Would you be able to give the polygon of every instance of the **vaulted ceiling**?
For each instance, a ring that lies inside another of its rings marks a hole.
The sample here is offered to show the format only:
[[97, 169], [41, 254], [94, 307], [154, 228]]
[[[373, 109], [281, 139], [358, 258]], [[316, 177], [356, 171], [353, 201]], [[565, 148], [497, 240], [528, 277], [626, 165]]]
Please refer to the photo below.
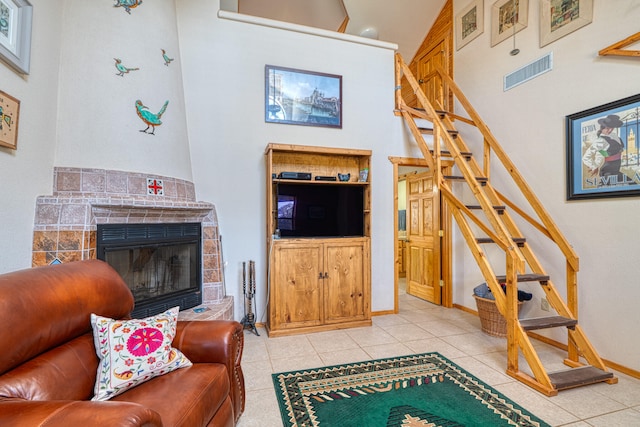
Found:
[[334, 31], [338, 31], [348, 17], [345, 33], [359, 36], [363, 36], [398, 44], [398, 50], [407, 61], [411, 60], [447, 0], [235, 0], [237, 4], [237, 12], [250, 15], [321, 28]]

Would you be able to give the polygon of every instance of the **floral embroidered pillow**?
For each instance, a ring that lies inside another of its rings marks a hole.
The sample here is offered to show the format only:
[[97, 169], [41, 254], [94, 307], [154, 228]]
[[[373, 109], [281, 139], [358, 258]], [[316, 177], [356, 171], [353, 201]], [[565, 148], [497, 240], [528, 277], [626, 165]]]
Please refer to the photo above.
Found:
[[100, 360], [98, 368], [93, 400], [98, 401], [107, 400], [129, 389], [150, 379], [167, 373], [182, 367], [187, 367], [193, 365], [181, 352], [171, 346], [176, 332], [176, 326], [179, 307], [175, 307], [160, 314], [144, 319], [116, 320], [91, 314], [91, 321], [96, 352]]

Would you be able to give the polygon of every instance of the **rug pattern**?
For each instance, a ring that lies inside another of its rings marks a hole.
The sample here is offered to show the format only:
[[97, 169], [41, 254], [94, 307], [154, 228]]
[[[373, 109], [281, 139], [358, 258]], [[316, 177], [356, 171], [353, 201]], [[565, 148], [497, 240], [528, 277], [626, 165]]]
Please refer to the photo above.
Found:
[[[272, 374], [284, 424], [288, 427], [339, 426], [359, 425], [389, 427], [437, 426], [450, 427], [477, 425], [549, 427], [548, 425], [438, 353], [428, 353], [312, 369]], [[393, 396], [390, 402], [380, 403], [383, 398]]]

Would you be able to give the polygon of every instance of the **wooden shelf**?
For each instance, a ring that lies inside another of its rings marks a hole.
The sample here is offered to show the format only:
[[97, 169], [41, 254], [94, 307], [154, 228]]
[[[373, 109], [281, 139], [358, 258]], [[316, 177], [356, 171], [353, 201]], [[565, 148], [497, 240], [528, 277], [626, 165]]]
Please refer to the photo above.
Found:
[[272, 180], [273, 183], [301, 184], [311, 184], [328, 185], [326, 184], [333, 185], [341, 185], [364, 186], [368, 186], [370, 182], [350, 181], [339, 181], [311, 180], [301, 180], [283, 179], [279, 179], [277, 178]]

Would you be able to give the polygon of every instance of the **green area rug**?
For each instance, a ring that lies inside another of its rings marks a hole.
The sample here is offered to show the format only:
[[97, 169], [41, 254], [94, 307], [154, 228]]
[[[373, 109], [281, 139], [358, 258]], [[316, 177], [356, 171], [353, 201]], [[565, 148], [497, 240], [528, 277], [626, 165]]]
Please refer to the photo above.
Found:
[[329, 427], [390, 427], [403, 426], [407, 427], [502, 426], [550, 426], [438, 353], [427, 353], [298, 371], [285, 372], [272, 375], [284, 426], [289, 427], [308, 427], [312, 426]]

